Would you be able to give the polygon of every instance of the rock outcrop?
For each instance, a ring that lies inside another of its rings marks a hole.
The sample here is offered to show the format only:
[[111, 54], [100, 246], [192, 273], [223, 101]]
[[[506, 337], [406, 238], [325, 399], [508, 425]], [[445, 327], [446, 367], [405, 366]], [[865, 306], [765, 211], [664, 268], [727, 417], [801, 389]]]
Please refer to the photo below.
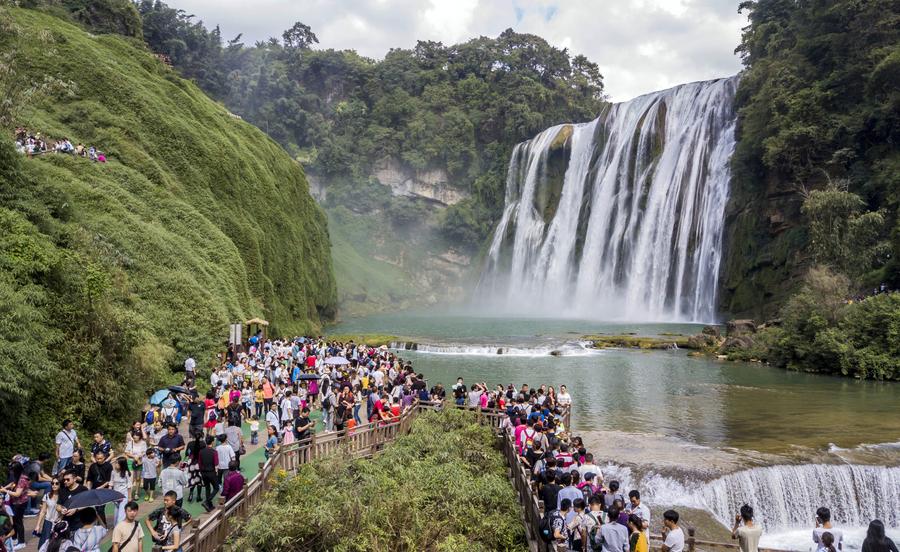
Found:
[[444, 206], [456, 204], [468, 197], [467, 193], [454, 187], [450, 182], [449, 174], [443, 169], [417, 170], [410, 170], [395, 158], [387, 158], [378, 162], [374, 167], [373, 175], [381, 184], [389, 187], [395, 196], [417, 197], [438, 203]]

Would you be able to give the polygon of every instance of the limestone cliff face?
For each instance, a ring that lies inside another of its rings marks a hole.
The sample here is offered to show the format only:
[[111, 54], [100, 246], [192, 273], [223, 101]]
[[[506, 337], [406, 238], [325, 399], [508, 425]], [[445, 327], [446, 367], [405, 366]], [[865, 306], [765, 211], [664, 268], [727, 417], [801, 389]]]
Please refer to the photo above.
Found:
[[732, 179], [730, 196], [726, 210], [723, 263], [719, 294], [721, 310], [733, 316], [743, 316], [763, 320], [773, 315], [791, 293], [801, 282], [807, 261], [804, 255], [807, 239], [800, 210], [803, 199], [785, 183], [773, 180], [761, 182], [738, 171]]
[[402, 196], [423, 198], [445, 206], [453, 205], [468, 197], [468, 193], [454, 187], [450, 182], [450, 177], [443, 168], [424, 170], [415, 170], [408, 168], [394, 158], [386, 158], [375, 164], [373, 175], [381, 184], [389, 187], [395, 196]]

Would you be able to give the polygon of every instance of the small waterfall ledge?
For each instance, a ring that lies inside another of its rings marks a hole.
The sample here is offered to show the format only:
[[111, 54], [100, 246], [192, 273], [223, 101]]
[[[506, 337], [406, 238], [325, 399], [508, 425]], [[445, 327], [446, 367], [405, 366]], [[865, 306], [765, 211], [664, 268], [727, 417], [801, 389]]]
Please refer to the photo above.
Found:
[[554, 126], [515, 148], [509, 164], [503, 215], [495, 230], [478, 287], [478, 302], [483, 306], [512, 313], [547, 314], [609, 320], [712, 322], [716, 316], [716, 294], [722, 251], [724, 213], [729, 190], [729, 161], [734, 148], [735, 115], [733, 106], [738, 76], [687, 84], [612, 105], [591, 123]]

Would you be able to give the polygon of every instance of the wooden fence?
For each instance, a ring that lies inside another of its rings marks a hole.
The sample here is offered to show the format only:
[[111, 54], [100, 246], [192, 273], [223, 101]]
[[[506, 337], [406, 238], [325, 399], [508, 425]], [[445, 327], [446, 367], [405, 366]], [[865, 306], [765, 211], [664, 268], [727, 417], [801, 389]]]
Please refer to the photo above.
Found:
[[[509, 469], [509, 477], [523, 509], [523, 520], [530, 549], [535, 552], [552, 552], [553, 548], [542, 541], [537, 533], [540, 521], [544, 514], [544, 504], [538, 497], [536, 484], [532, 481], [531, 473], [520, 461], [511, 435], [500, 428], [506, 415], [504, 411], [459, 406], [448, 403], [430, 402], [417, 402], [415, 406], [402, 414], [396, 422], [384, 425], [380, 422], [370, 423], [337, 432], [314, 435], [310, 438], [285, 446], [266, 462], [260, 464], [259, 473], [243, 487], [242, 492], [225, 502], [201, 522], [196, 517], [193, 521], [192, 529], [182, 542], [183, 552], [217, 552], [222, 548], [236, 527], [235, 522], [243, 521], [254, 512], [268, 490], [269, 480], [276, 473], [293, 473], [302, 465], [342, 450], [356, 458], [372, 456], [397, 437], [408, 433], [413, 421], [420, 411], [444, 408], [456, 408], [472, 412], [478, 422], [494, 429]], [[732, 542], [723, 543], [696, 539], [694, 529], [687, 527], [686, 548], [687, 552], [729, 550], [739, 550], [739, 546]], [[662, 543], [661, 535], [651, 535], [650, 550], [658, 550]], [[564, 412], [564, 422], [569, 428], [570, 410]], [[759, 548], [760, 552], [785, 552], [777, 550]]]

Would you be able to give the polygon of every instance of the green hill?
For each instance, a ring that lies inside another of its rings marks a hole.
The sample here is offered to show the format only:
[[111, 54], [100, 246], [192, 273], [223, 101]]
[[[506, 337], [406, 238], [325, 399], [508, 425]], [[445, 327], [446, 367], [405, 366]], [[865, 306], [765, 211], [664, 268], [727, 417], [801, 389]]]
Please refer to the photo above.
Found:
[[[93, 35], [66, 21], [37, 11], [13, 9], [0, 13], [1, 92], [26, 100], [20, 114], [6, 125], [22, 125], [51, 138], [64, 137], [102, 149], [110, 160], [104, 164], [57, 153], [27, 158], [12, 149], [12, 128], [4, 128], [0, 148], [0, 398], [7, 419], [0, 430], [0, 457], [14, 449], [36, 452], [30, 443], [48, 445], [60, 419], [70, 417], [87, 427], [122, 430], [147, 390], [163, 382], [186, 355], [194, 355], [203, 367], [225, 338], [227, 323], [253, 316], [266, 317], [278, 333], [312, 332], [334, 316], [337, 294], [330, 256], [326, 217], [310, 196], [303, 170], [272, 140], [213, 101], [150, 54], [139, 40], [112, 35]], [[31, 82], [50, 93], [30, 95], [30, 86]]]

